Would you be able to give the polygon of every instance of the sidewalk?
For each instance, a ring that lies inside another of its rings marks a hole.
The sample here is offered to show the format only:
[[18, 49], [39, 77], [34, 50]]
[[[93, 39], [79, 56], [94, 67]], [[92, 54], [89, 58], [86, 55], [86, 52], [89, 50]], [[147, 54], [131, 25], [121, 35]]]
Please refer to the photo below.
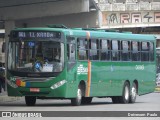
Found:
[[1, 94], [0, 92], [0, 103], [5, 102], [10, 102], [18, 100], [20, 100], [21, 97], [10, 97], [8, 96], [6, 90], [4, 93], [4, 90]]

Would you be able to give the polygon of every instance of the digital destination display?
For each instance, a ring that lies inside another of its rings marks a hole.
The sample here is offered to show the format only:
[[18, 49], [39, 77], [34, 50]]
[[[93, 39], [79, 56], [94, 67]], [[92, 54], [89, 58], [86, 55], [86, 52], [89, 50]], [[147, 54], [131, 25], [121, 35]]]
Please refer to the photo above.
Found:
[[16, 31], [14, 32], [13, 33], [13, 37], [16, 38], [61, 38], [61, 33], [60, 32], [56, 32], [44, 31]]

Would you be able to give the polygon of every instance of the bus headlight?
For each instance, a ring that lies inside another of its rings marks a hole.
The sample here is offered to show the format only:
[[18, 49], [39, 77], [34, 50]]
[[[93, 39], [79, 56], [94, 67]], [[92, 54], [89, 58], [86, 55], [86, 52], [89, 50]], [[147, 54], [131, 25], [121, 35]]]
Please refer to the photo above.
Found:
[[14, 88], [15, 88], [19, 87], [14, 83], [7, 79], [6, 82], [7, 80], [7, 84]]
[[51, 89], [55, 89], [63, 85], [68, 81], [64, 80], [58, 82], [52, 86], [51, 85]]

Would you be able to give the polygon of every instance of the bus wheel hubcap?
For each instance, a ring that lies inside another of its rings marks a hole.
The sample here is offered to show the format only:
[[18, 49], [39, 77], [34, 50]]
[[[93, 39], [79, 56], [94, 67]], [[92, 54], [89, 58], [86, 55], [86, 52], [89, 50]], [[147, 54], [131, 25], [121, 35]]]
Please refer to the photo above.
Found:
[[82, 96], [81, 95], [81, 91], [82, 90], [78, 89], [77, 94], [78, 101], [80, 101]]
[[125, 99], [128, 100], [129, 96], [129, 90], [127, 86], [125, 88]]
[[132, 95], [133, 100], [136, 96], [136, 88], [134, 87], [132, 87], [131, 93]]

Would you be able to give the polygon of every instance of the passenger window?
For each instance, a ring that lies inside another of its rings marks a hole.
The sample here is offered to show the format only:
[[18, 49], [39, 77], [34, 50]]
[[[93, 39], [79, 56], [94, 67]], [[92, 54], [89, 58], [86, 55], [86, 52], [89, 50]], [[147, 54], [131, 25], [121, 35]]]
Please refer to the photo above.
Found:
[[141, 60], [144, 61], [149, 61], [149, 42], [142, 42], [141, 45]]
[[132, 60], [135, 61], [139, 61], [140, 59], [140, 48], [139, 47], [140, 45], [139, 44], [141, 43], [133, 41], [132, 44]]
[[148, 47], [149, 43], [148, 45], [148, 42], [142, 42], [142, 51], [148, 51], [149, 48]]
[[95, 39], [91, 39], [90, 41], [89, 39], [89, 56], [90, 60], [99, 60], [99, 41]]
[[129, 52], [130, 48], [130, 42], [128, 41], [122, 41], [122, 54], [121, 55], [122, 61], [126, 61], [130, 60], [130, 50]]
[[88, 43], [87, 39], [82, 38], [78, 38], [80, 39], [77, 39], [77, 44], [78, 52], [77, 50], [78, 55], [78, 59], [81, 60], [87, 60], [88, 58]]
[[76, 61], [76, 47], [75, 42], [76, 42], [74, 37], [72, 37], [68, 36], [67, 39], [67, 60], [68, 58], [67, 70], [69, 70], [75, 65]]
[[149, 57], [150, 61], [154, 61], [154, 45], [151, 41], [149, 44]]
[[120, 46], [119, 41], [115, 40], [112, 40], [112, 60], [115, 61], [119, 60], [120, 56], [119, 57], [120, 53], [119, 55], [120, 50], [119, 52], [120, 49]]
[[110, 41], [108, 40], [100, 40], [100, 47], [101, 51], [100, 49], [101, 56], [100, 54], [101, 58], [101, 60], [110, 60], [111, 50], [110, 52], [111, 48], [110, 50], [111, 47], [110, 46]]

